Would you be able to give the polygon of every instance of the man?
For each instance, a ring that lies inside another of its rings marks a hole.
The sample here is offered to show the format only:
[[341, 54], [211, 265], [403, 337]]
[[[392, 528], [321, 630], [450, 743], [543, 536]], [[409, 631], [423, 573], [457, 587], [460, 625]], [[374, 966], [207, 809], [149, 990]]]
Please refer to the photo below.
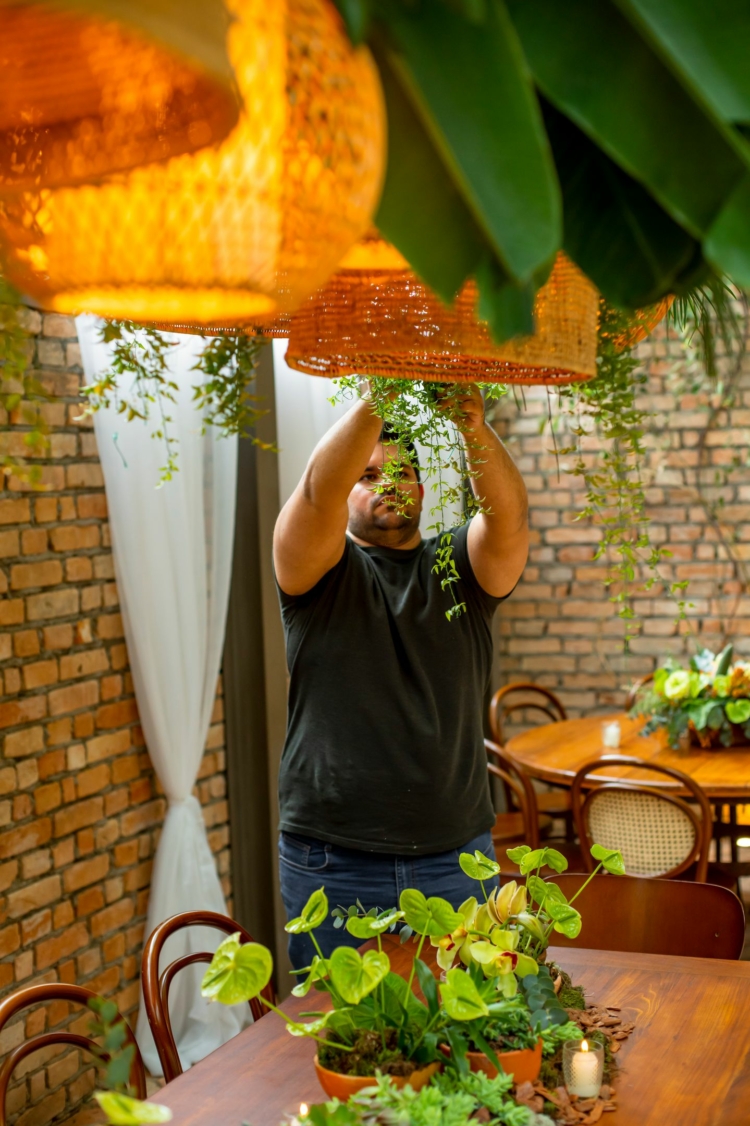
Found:
[[[490, 829], [494, 822], [483, 743], [482, 712], [492, 661], [491, 621], [499, 602], [513, 590], [524, 567], [528, 552], [527, 499], [521, 475], [485, 418], [481, 392], [470, 385], [455, 400], [469, 467], [481, 474], [473, 482], [486, 510], [454, 532], [454, 556], [460, 579], [453, 587], [466, 612], [447, 620], [451, 597], [433, 571], [439, 539], [423, 540], [418, 527], [424, 492], [415, 465], [403, 460], [399, 504], [388, 490], [379, 493], [384, 465], [398, 457], [398, 447], [381, 438], [381, 423], [365, 395], [323, 438], [311, 456], [305, 474], [278, 518], [274, 539], [274, 561], [285, 629], [290, 680], [288, 728], [279, 777], [281, 891], [289, 918], [298, 916], [312, 891], [324, 885], [331, 905], [391, 908], [406, 886], [444, 897], [456, 906], [478, 888], [459, 870], [458, 854], [478, 848], [492, 856]], [[359, 943], [329, 920], [316, 934], [325, 955], [340, 942]], [[295, 968], [308, 964], [313, 950], [307, 935], [292, 936], [288, 947]]]

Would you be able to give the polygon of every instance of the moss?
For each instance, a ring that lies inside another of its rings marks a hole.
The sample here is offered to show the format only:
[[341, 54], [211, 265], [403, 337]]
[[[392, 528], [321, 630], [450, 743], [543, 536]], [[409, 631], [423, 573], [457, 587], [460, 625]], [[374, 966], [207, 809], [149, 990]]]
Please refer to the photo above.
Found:
[[320, 1063], [323, 1067], [341, 1074], [361, 1076], [373, 1076], [378, 1069], [386, 1075], [408, 1076], [419, 1066], [404, 1057], [397, 1045], [397, 1030], [389, 1029], [384, 1034], [384, 1038], [376, 1031], [360, 1031], [354, 1041], [352, 1052], [342, 1051], [328, 1045], [320, 1045], [318, 1054]]

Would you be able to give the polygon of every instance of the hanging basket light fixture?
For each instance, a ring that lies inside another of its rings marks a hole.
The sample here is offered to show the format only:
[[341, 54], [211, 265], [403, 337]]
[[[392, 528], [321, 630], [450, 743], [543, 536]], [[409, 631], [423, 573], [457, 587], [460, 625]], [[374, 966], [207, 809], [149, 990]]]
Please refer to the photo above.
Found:
[[34, 0], [0, 0], [0, 191], [84, 182], [206, 146], [222, 139], [236, 123], [240, 107], [226, 47], [228, 20], [223, 0], [80, 0], [57, 2]]
[[233, 18], [227, 45], [245, 107], [238, 125], [223, 144], [107, 180], [103, 185], [22, 194], [0, 206], [0, 226], [7, 276], [22, 290], [36, 296], [45, 308], [67, 313], [83, 311], [142, 322], [190, 323], [197, 326], [268, 320], [292, 310], [327, 279], [347, 250], [367, 229], [379, 197], [384, 163], [385, 120], [377, 70], [366, 48], [353, 49], [332, 0], [228, 0]]
[[270, 333], [290, 336], [285, 362], [295, 370], [330, 377], [359, 373], [392, 378], [448, 382], [475, 381], [526, 384], [561, 384], [589, 379], [596, 374], [597, 336], [599, 295], [595, 287], [571, 261], [559, 253], [547, 283], [538, 291], [534, 307], [535, 333], [498, 344], [476, 314], [477, 292], [474, 283], [466, 283], [451, 307], [446, 307], [412, 272], [396, 250], [380, 239], [369, 239], [357, 245], [325, 287], [299, 309], [289, 322], [276, 324]]

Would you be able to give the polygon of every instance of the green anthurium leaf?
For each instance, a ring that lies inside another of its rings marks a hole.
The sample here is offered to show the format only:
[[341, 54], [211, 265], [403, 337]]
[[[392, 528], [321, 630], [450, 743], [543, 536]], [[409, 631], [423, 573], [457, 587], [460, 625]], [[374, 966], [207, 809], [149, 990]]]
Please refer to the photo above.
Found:
[[737, 724], [742, 724], [750, 719], [750, 699], [739, 699], [729, 701], [725, 706], [726, 715], [730, 722]]
[[292, 934], [306, 933], [320, 926], [327, 916], [328, 912], [328, 902], [324, 888], [320, 888], [310, 896], [300, 916], [288, 922], [285, 927], [285, 931]]
[[375, 916], [368, 915], [362, 916], [352, 916], [348, 918], [345, 925], [347, 930], [354, 936], [364, 941], [383, 933], [396, 922], [403, 917], [403, 912], [394, 909]]
[[306, 1022], [292, 1022], [287, 1024], [287, 1030], [291, 1035], [299, 1037], [313, 1035], [317, 1035], [328, 1026], [334, 1014], [339, 1015], [347, 1010], [330, 1010], [314, 1021]]
[[418, 889], [405, 889], [400, 895], [400, 905], [406, 924], [419, 934], [440, 938], [462, 926], [464, 921], [463, 916], [456, 912], [447, 901], [439, 897], [431, 897], [427, 899]]
[[750, 75], [748, 71], [746, 46], [750, 39], [750, 9], [744, 0], [725, 0], [720, 4], [706, 4], [699, 0], [615, 0], [619, 7], [650, 40], [655, 48], [667, 57], [680, 75], [681, 79], [695, 94], [709, 102], [717, 115], [729, 122], [750, 122]]
[[549, 885], [540, 877], [534, 874], [531, 874], [527, 876], [526, 885], [528, 893], [532, 900], [542, 906], [549, 893]]
[[538, 974], [539, 970], [538, 964], [534, 958], [522, 953], [518, 953], [516, 965], [514, 972], [518, 978], [525, 978], [525, 977]]
[[519, 862], [520, 871], [524, 876], [545, 863], [546, 848], [541, 848], [526, 853]]
[[493, 253], [478, 223], [413, 106], [389, 60], [388, 53], [376, 38], [371, 44], [379, 69], [388, 118], [388, 158], [384, 184], [375, 222], [382, 235], [398, 249], [416, 272], [446, 304], [450, 303], [486, 253]]
[[201, 994], [204, 998], [230, 1005], [253, 999], [259, 995], [270, 979], [273, 967], [272, 957], [268, 949], [257, 943], [240, 944], [240, 934], [236, 933], [222, 941], [216, 951], [202, 981]]
[[695, 238], [706, 233], [725, 202], [745, 174], [746, 164], [738, 149], [741, 143], [704, 102], [699, 103], [614, 5], [596, 0], [570, 0], [562, 6], [555, 0], [508, 0], [508, 6], [536, 81], [545, 96], [604, 150], [622, 169], [642, 183], [667, 212]]
[[111, 1126], [150, 1126], [170, 1121], [173, 1117], [171, 1109], [158, 1103], [142, 1101], [116, 1092], [95, 1092], [94, 1097], [105, 1113]]
[[546, 890], [546, 897], [545, 901], [554, 901], [563, 903], [567, 903], [568, 901], [565, 895], [559, 887], [559, 886], [551, 881], [545, 881]]
[[446, 980], [440, 987], [440, 993], [443, 1009], [451, 1019], [465, 1021], [488, 1015], [489, 1011], [486, 1003], [483, 999], [470, 975], [459, 969], [453, 969], [446, 972]]
[[461, 853], [459, 857], [459, 864], [464, 873], [473, 879], [482, 881], [490, 879], [500, 872], [500, 866], [494, 859], [490, 859], [478, 850], [473, 854]]
[[328, 967], [326, 961], [315, 955], [311, 964], [309, 973], [305, 979], [297, 984], [292, 990], [293, 996], [306, 996], [313, 984], [317, 981], [324, 979], [328, 973]]
[[420, 987], [427, 1003], [429, 1013], [431, 1017], [438, 1013], [439, 1005], [439, 1001], [436, 978], [432, 970], [421, 959], [417, 959], [415, 963], [415, 968]]
[[568, 867], [568, 860], [563, 854], [553, 848], [545, 848], [545, 864], [558, 873], [563, 873]]
[[562, 215], [558, 183], [536, 97], [517, 37], [502, 0], [488, 0], [485, 18], [479, 22], [469, 21], [447, 4], [394, 5], [388, 13], [388, 35], [392, 47], [391, 60], [445, 163], [504, 268], [518, 284], [527, 284], [549, 269], [562, 240]]
[[596, 860], [601, 862], [605, 870], [613, 874], [621, 875], [625, 874], [625, 867], [622, 855], [619, 850], [610, 850], [599, 844], [594, 844], [591, 849], [591, 854]]
[[526, 845], [520, 845], [506, 851], [506, 855], [510, 859], [512, 863], [519, 864], [526, 855], [531, 852], [530, 846]]
[[571, 939], [576, 938], [581, 932], [581, 917], [578, 911], [569, 904], [557, 903], [546, 904], [546, 909], [550, 917], [554, 922], [554, 930]]
[[564, 249], [609, 301], [618, 307], [634, 309], [649, 305], [675, 290], [684, 271], [693, 264], [700, 252], [700, 244], [666, 213], [642, 185], [620, 168], [570, 120], [546, 102], [544, 115], [560, 181], [564, 204]]
[[390, 963], [387, 955], [383, 952], [372, 950], [366, 952], [363, 956], [351, 947], [337, 947], [329, 958], [329, 972], [331, 981], [336, 990], [347, 1003], [356, 1005], [372, 992], [390, 972]]

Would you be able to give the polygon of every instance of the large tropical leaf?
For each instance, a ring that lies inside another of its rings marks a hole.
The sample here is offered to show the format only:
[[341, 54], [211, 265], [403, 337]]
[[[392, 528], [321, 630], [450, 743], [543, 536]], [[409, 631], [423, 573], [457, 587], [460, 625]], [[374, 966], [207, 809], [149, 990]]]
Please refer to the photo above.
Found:
[[704, 105], [699, 104], [611, 1], [603, 0], [508, 0], [508, 6], [536, 81], [549, 100], [585, 131], [619, 166], [644, 185], [678, 223], [697, 238], [706, 232], [743, 176], [746, 165], [738, 153], [733, 132]]
[[748, 45], [750, 41], [750, 6], [745, 0], [615, 0], [618, 6], [641, 30], [672, 65], [696, 96], [707, 101], [717, 115], [729, 122], [750, 123], [750, 68], [748, 64]]
[[750, 176], [747, 176], [729, 198], [705, 240], [703, 252], [719, 273], [729, 275], [735, 283], [746, 289], [750, 287]]
[[652, 303], [678, 288], [681, 275], [700, 257], [700, 244], [666, 213], [645, 188], [621, 169], [571, 121], [547, 103], [543, 110], [559, 176], [564, 202], [564, 249], [610, 302], [619, 307], [638, 308]]
[[561, 204], [558, 183], [537, 100], [514, 29], [502, 0], [487, 0], [482, 18], [470, 21], [452, 6], [440, 3], [388, 4], [385, 15], [393, 65], [445, 163], [501, 261], [517, 284], [543, 280], [561, 243]]

